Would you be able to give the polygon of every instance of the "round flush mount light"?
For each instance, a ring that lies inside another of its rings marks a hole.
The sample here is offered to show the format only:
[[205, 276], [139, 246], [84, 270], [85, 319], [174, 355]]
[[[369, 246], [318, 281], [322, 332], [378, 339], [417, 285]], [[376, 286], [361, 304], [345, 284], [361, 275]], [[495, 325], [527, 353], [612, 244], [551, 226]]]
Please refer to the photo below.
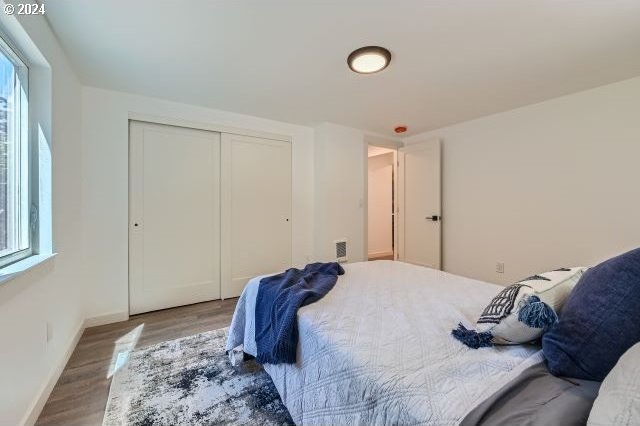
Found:
[[366, 74], [370, 74], [378, 72], [386, 68], [390, 62], [391, 58], [391, 54], [389, 50], [379, 46], [366, 46], [353, 51], [347, 58], [348, 65], [351, 70], [357, 73]]
[[404, 133], [408, 130], [407, 126], [403, 125], [401, 125], [394, 128], [395, 133], [400, 134]]

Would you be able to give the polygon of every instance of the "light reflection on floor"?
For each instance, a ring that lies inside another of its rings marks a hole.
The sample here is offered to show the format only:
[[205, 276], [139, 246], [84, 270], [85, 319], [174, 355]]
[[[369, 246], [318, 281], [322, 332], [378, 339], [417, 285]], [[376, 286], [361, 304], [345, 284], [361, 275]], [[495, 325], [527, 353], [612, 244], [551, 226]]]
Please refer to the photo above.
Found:
[[106, 378], [112, 377], [114, 373], [123, 367], [126, 363], [131, 352], [135, 347], [144, 327], [144, 323], [143, 323], [121, 337], [115, 342], [113, 355], [110, 364], [109, 371]]

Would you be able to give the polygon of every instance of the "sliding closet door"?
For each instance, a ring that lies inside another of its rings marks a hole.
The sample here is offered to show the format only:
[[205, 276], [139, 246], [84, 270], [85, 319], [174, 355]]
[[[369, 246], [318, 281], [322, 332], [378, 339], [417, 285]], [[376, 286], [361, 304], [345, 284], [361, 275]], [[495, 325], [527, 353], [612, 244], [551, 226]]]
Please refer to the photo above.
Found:
[[138, 122], [130, 122], [130, 312], [132, 314], [220, 298], [220, 202], [219, 198], [220, 178], [220, 133]]
[[248, 280], [258, 275], [279, 272], [291, 266], [291, 144], [287, 142], [227, 134], [222, 134], [222, 254], [221, 258], [222, 272], [222, 298], [238, 297]]

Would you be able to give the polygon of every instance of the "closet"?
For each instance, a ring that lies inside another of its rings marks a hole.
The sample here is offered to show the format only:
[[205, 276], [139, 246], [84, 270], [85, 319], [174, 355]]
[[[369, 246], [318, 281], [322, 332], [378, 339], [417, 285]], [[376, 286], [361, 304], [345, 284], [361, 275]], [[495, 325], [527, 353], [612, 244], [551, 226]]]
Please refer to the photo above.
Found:
[[259, 275], [278, 272], [291, 266], [291, 142], [136, 121], [130, 121], [129, 302], [131, 314], [216, 299], [238, 297], [249, 278]]

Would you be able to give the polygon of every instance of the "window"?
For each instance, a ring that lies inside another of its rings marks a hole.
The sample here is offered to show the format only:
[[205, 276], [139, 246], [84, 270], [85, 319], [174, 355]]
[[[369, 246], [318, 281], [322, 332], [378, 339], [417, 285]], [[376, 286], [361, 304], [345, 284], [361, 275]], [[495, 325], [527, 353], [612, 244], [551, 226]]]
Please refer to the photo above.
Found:
[[30, 162], [28, 108], [28, 69], [11, 47], [0, 37], [0, 267], [4, 266], [29, 256], [33, 253], [30, 220]]

